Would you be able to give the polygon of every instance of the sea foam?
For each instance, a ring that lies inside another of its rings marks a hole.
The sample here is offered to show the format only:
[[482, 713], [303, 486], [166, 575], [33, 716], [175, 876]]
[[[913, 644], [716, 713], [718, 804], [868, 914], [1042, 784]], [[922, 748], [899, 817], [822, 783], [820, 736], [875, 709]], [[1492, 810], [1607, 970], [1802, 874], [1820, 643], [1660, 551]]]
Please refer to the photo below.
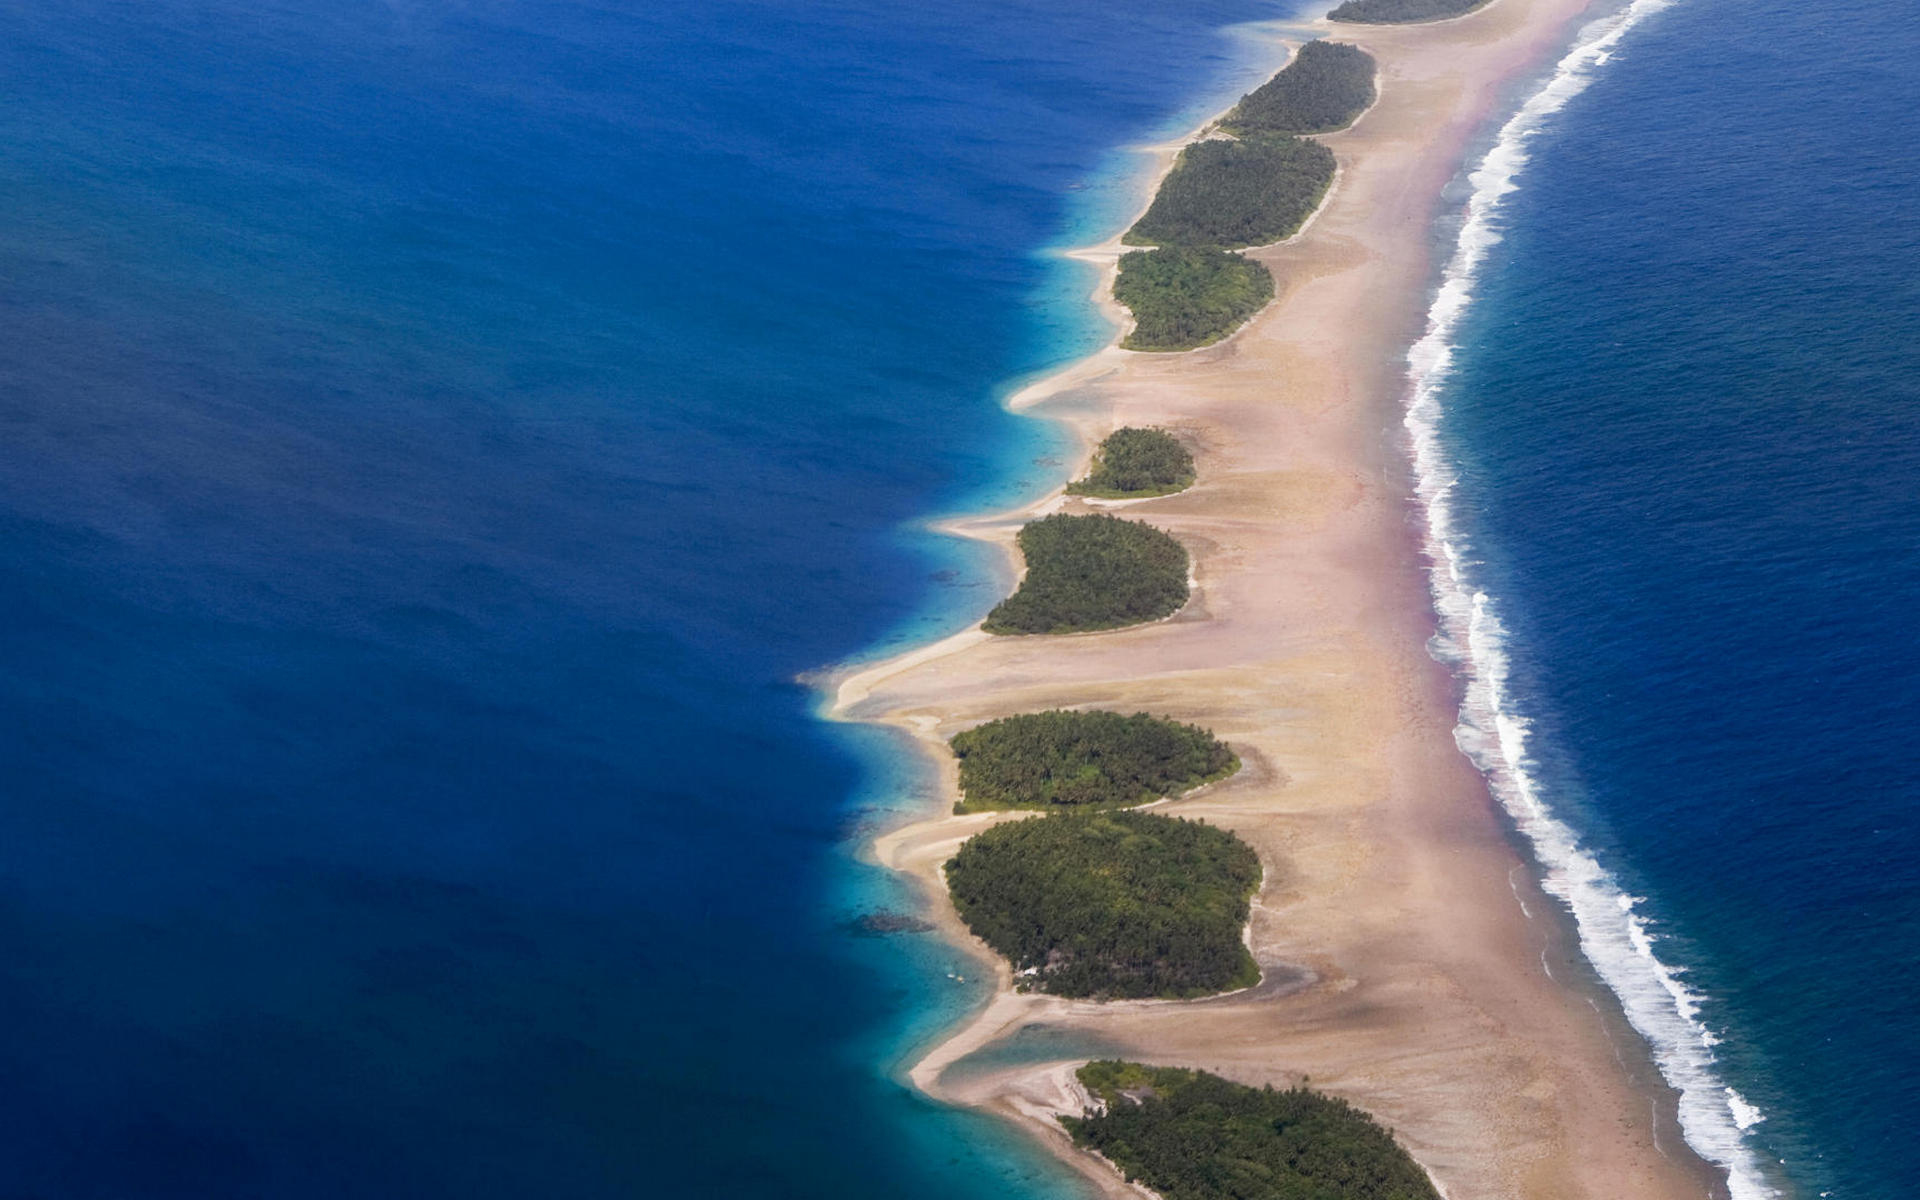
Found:
[[1427, 332], [1409, 351], [1410, 387], [1406, 424], [1412, 440], [1418, 496], [1425, 506], [1433, 591], [1441, 626], [1432, 653], [1463, 676], [1466, 690], [1455, 740], [1487, 776], [1497, 797], [1530, 843], [1543, 871], [1544, 890], [1566, 904], [1575, 919], [1582, 951], [1620, 1001], [1630, 1023], [1649, 1043], [1662, 1076], [1679, 1092], [1679, 1118], [1686, 1141], [1701, 1155], [1727, 1172], [1732, 1200], [1762, 1200], [1779, 1194], [1766, 1182], [1745, 1132], [1765, 1117], [1718, 1076], [1713, 1048], [1718, 1039], [1699, 1017], [1702, 998], [1685, 984], [1681, 968], [1659, 958], [1656, 935], [1636, 910], [1641, 900], [1626, 893], [1544, 797], [1528, 751], [1529, 723], [1509, 691], [1506, 640], [1495, 599], [1469, 581], [1463, 538], [1452, 507], [1457, 477], [1439, 435], [1443, 390], [1452, 374], [1457, 328], [1474, 299], [1475, 284], [1491, 248], [1499, 243], [1503, 205], [1527, 163], [1529, 145], [1555, 113], [1586, 88], [1629, 32], [1672, 0], [1635, 0], [1622, 11], [1586, 26], [1553, 72], [1504, 126], [1470, 178], [1471, 193], [1464, 223], [1430, 311]]

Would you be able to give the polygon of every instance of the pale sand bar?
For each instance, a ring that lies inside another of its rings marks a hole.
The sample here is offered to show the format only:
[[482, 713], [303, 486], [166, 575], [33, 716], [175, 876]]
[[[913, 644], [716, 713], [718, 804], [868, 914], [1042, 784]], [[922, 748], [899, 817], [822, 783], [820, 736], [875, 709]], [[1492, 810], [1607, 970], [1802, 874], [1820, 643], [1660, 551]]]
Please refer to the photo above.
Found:
[[[1229, 827], [1254, 844], [1267, 868], [1250, 935], [1265, 981], [1252, 991], [1204, 1001], [1096, 1004], [1012, 993], [1004, 966], [992, 1005], [912, 1069], [913, 1081], [935, 1096], [1017, 1117], [1114, 1195], [1137, 1195], [1100, 1163], [1072, 1151], [1050, 1113], [1078, 1108], [1068, 1065], [945, 1072], [948, 1065], [1032, 1022], [1093, 1033], [1143, 1061], [1205, 1068], [1251, 1084], [1311, 1082], [1362, 1105], [1391, 1127], [1452, 1197], [1624, 1200], [1722, 1195], [1725, 1187], [1681, 1143], [1670, 1096], [1608, 996], [1591, 986], [1565, 919], [1537, 889], [1479, 775], [1454, 746], [1455, 685], [1425, 650], [1434, 625], [1401, 427], [1406, 348], [1421, 331], [1434, 269], [1431, 240], [1442, 190], [1512, 84], [1556, 59], [1588, 12], [1588, 0], [1501, 0], [1471, 17], [1418, 28], [1329, 27], [1330, 35], [1366, 46], [1381, 64], [1381, 100], [1351, 130], [1326, 137], [1342, 168], [1331, 199], [1307, 231], [1287, 244], [1254, 253], [1274, 270], [1280, 296], [1251, 326], [1220, 346], [1173, 356], [1106, 351], [1043, 391], [1046, 414], [1071, 422], [1089, 445], [1118, 424], [1171, 426], [1198, 446], [1199, 483], [1186, 494], [1127, 505], [1127, 512], [1176, 533], [1196, 556], [1196, 598], [1173, 620], [1133, 630], [1072, 637], [999, 639], [972, 632], [841, 680], [838, 713], [910, 729], [938, 756], [954, 793], [945, 738], [986, 718], [1059, 705], [1144, 710], [1210, 726], [1246, 760], [1239, 776], [1162, 808]], [[945, 934], [967, 944], [937, 871], [965, 837], [1007, 814], [927, 819], [879, 839], [876, 855], [928, 882]], [[1035, 510], [1086, 505], [1054, 497], [1030, 510], [970, 524], [966, 532], [1003, 541]]]

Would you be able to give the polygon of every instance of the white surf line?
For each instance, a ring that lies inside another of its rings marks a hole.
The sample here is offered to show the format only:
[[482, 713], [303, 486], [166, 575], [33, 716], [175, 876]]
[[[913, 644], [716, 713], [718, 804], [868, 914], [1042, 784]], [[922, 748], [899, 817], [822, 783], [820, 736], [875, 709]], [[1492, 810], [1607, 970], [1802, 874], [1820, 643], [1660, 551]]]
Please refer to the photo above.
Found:
[[1410, 392], [1405, 422], [1412, 441], [1417, 492], [1426, 510], [1432, 587], [1442, 631], [1431, 650], [1463, 675], [1467, 687], [1455, 740], [1487, 775], [1496, 795], [1528, 840], [1543, 870], [1543, 890], [1565, 903], [1574, 917], [1582, 950], [1619, 1001], [1630, 1023], [1648, 1041], [1661, 1074], [1679, 1093], [1679, 1118], [1684, 1137], [1702, 1157], [1726, 1171], [1732, 1200], [1765, 1200], [1776, 1195], [1744, 1133], [1764, 1117], [1717, 1075], [1713, 1048], [1718, 1039], [1699, 1019], [1701, 997], [1681, 982], [1679, 969], [1660, 960], [1636, 898], [1628, 895], [1545, 802], [1527, 749], [1530, 725], [1508, 696], [1505, 636], [1494, 599], [1471, 584], [1451, 503], [1456, 475], [1438, 436], [1441, 391], [1451, 376], [1457, 330], [1474, 297], [1474, 287], [1489, 252], [1500, 240], [1500, 212], [1528, 160], [1528, 146], [1550, 117], [1585, 89], [1627, 33], [1672, 0], [1634, 0], [1624, 10], [1586, 26], [1551, 75], [1504, 126], [1472, 176], [1468, 214], [1429, 313], [1427, 333], [1409, 350]]

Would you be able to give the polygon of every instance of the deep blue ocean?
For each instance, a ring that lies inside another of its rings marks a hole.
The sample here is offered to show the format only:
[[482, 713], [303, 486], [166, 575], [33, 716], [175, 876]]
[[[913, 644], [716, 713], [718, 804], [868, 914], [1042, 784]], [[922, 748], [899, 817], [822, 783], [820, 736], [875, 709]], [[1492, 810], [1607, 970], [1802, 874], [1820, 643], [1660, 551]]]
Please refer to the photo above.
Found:
[[904, 1055], [980, 997], [970, 964], [923, 937], [855, 938], [849, 919], [914, 899], [855, 856], [865, 830], [916, 799], [919, 782], [884, 738], [822, 722], [800, 673], [977, 620], [999, 587], [987, 560], [919, 530], [929, 516], [1030, 496], [1060, 478], [1053, 433], [998, 406], [1016, 380], [1104, 343], [1085, 270], [1045, 252], [1121, 221], [1139, 187], [1126, 145], [1175, 133], [1255, 83], [1275, 51], [1228, 26], [1287, 15], [1273, 0], [926, 0], [0, 0], [0, 877], [0, 1197], [40, 1200], [305, 1197], [1053, 1197], [1078, 1194], [1064, 1172], [990, 1121], [925, 1105], [894, 1078]]
[[[850, 919], [915, 899], [856, 857], [864, 835], [923, 794], [915, 766], [880, 734], [823, 723], [801, 673], [960, 628], [996, 598], [992, 562], [922, 529], [931, 515], [1010, 502], [1058, 482], [1054, 435], [996, 403], [1016, 382], [1104, 343], [1084, 270], [1047, 252], [1116, 228], [1140, 193], [1127, 145], [1175, 133], [1254, 83], [1272, 54], [1236, 24], [1288, 16], [1274, 0], [935, 0], [910, 6], [867, 0], [0, 0], [0, 780], [0, 1197], [23, 1200], [263, 1197], [1073, 1197], [1075, 1182], [993, 1122], [923, 1104], [894, 1077], [915, 1046], [979, 998], [972, 964], [922, 936], [854, 937]], [[1709, 1080], [1761, 1114], [1744, 1147], [1780, 1187], [1871, 1200], [1920, 1192], [1918, 740], [1920, 647], [1905, 624], [1920, 595], [1920, 30], [1896, 1], [1682, 0], [1637, 22], [1579, 95], [1542, 120], [1458, 327], [1435, 435], [1451, 460], [1462, 571], [1498, 628], [1508, 713], [1528, 729], [1524, 770], [1697, 1000]]]
[[1453, 375], [1441, 389], [1438, 438], [1458, 479], [1451, 501], [1466, 589], [1481, 592], [1477, 649], [1504, 667], [1505, 736], [1523, 731], [1523, 771], [1534, 798], [1572, 830], [1605, 876], [1581, 880], [1578, 855], [1562, 858], [1562, 882], [1596, 901], [1611, 880], [1674, 980], [1646, 974], [1645, 948], [1600, 942], [1608, 967], [1630, 983], [1676, 1061], [1704, 1069], [1691, 1083], [1702, 1121], [1718, 1121], [1757, 1186], [1858, 1200], [1920, 1196], [1920, 720], [1920, 394], [1920, 22], [1896, 0], [1679, 0], [1642, 13], [1577, 95], [1539, 121], [1458, 329]]

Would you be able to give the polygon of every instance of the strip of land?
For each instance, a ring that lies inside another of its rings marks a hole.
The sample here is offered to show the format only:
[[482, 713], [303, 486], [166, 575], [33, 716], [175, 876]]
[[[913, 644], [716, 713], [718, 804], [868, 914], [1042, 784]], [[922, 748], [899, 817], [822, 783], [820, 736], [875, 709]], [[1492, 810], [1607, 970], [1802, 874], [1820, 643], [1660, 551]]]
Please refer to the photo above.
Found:
[[[1076, 637], [991, 637], [974, 631], [840, 680], [838, 715], [893, 724], [919, 737], [947, 774], [939, 814], [879, 838], [879, 860], [922, 879], [941, 930], [994, 965], [1000, 987], [987, 1008], [911, 1068], [911, 1080], [935, 1096], [1015, 1117], [1113, 1196], [1136, 1196], [1105, 1164], [1076, 1150], [1056, 1118], [1088, 1102], [1071, 1061], [969, 1066], [966, 1057], [1033, 1024], [1087, 1035], [1137, 1061], [1204, 1070], [1250, 1086], [1311, 1084], [1373, 1113], [1452, 1198], [1656, 1200], [1724, 1194], [1680, 1140], [1670, 1096], [1608, 997], [1590, 984], [1565, 923], [1531, 880], [1480, 777], [1453, 746], [1456, 700], [1449, 675], [1426, 654], [1433, 623], [1400, 429], [1405, 350], [1423, 327], [1442, 189], [1521, 74], [1544, 67], [1570, 39], [1590, 0], [1502, 0], [1437, 26], [1325, 27], [1379, 62], [1379, 100], [1352, 128], [1325, 137], [1340, 174], [1321, 212], [1287, 244], [1246, 252], [1272, 269], [1278, 298], [1237, 335], [1204, 350], [1156, 356], [1109, 349], [1021, 398], [1074, 427], [1089, 447], [1117, 426], [1165, 427], [1196, 451], [1197, 483], [1178, 495], [1128, 502], [1129, 514], [1175, 534], [1193, 556], [1194, 596], [1170, 620]], [[1201, 1001], [1086, 1001], [1013, 990], [1009, 967], [966, 934], [939, 875], [967, 837], [1024, 813], [947, 815], [959, 794], [948, 738], [985, 720], [1058, 707], [1150, 712], [1211, 729], [1241, 756], [1238, 774], [1154, 811], [1204, 819], [1253, 845], [1266, 872], [1253, 908], [1249, 946], [1263, 976], [1256, 987]], [[1099, 502], [1056, 496], [1026, 510], [967, 523], [960, 531], [1007, 545], [1024, 522], [1049, 511], [1093, 511]], [[1118, 241], [1089, 255], [1111, 264]]]

